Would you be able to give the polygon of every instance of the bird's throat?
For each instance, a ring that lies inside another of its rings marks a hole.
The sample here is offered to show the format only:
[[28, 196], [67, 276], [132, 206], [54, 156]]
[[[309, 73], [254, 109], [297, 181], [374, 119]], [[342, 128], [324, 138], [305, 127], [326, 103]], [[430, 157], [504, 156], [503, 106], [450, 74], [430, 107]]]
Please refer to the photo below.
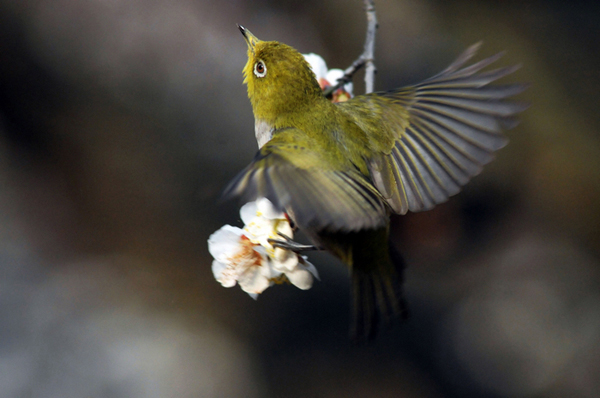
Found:
[[259, 119], [255, 119], [255, 136], [260, 149], [265, 144], [272, 138], [274, 129], [270, 124], [264, 121]]

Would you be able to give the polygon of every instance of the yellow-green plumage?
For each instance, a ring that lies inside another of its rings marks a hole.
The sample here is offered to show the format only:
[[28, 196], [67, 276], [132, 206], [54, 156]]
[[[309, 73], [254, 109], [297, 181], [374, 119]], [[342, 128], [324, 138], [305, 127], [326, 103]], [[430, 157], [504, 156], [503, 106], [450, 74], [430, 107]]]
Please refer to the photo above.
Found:
[[522, 92], [524, 85], [488, 86], [491, 82], [512, 72], [516, 68], [507, 68], [481, 73], [480, 70], [498, 59], [500, 54], [461, 69], [464, 63], [473, 56], [479, 46], [473, 46], [443, 72], [424, 82], [411, 87], [359, 96], [342, 103], [332, 103], [324, 97], [312, 71], [302, 55], [291, 47], [281, 43], [260, 41], [248, 31], [240, 27], [248, 43], [248, 61], [243, 71], [256, 122], [256, 133], [260, 148], [253, 162], [235, 178], [226, 190], [226, 195], [240, 196], [247, 201], [266, 196], [278, 208], [287, 212], [295, 222], [318, 246], [326, 248], [348, 265], [352, 271], [355, 299], [355, 336], [359, 339], [373, 337], [381, 318], [387, 320], [406, 311], [402, 296], [402, 261], [388, 244], [389, 214], [427, 210], [453, 196], [493, 158], [493, 152], [508, 142], [500, 130], [514, 126], [513, 116], [525, 108], [522, 104], [503, 101], [506, 97]]

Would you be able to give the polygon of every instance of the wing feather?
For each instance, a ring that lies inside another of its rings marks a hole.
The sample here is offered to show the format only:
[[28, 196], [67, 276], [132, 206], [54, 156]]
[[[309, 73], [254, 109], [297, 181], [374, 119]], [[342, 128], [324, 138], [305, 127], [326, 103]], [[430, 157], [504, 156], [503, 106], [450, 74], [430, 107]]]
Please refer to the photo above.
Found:
[[[339, 106], [349, 114], [360, 112], [361, 117], [365, 117], [365, 109], [373, 110], [369, 116], [377, 121], [368, 125], [355, 118], [356, 125], [369, 127], [376, 124], [378, 131], [371, 143], [377, 154], [370, 159], [369, 168], [374, 184], [394, 211], [401, 214], [411, 211], [427, 210], [445, 201], [482, 170], [482, 166], [494, 159], [494, 152], [506, 145], [508, 141], [502, 132], [517, 125], [515, 115], [527, 108], [527, 104], [505, 100], [527, 88], [526, 84], [488, 85], [496, 80], [514, 72], [519, 66], [510, 66], [482, 72], [482, 70], [500, 59], [503, 54], [497, 54], [465, 67], [465, 63], [474, 56], [481, 44], [476, 44], [466, 51], [444, 71], [416, 85], [386, 92], [374, 93], [357, 97]], [[382, 146], [380, 137], [393, 137], [388, 147]], [[407, 115], [402, 121], [390, 115]]]
[[367, 178], [351, 166], [344, 170], [333, 170], [322, 164], [301, 161], [305, 158], [319, 159], [318, 155], [306, 147], [281, 144], [287, 140], [283, 135], [303, 134], [295, 129], [289, 129], [275, 137], [261, 148], [253, 162], [237, 175], [224, 192], [225, 197], [237, 196], [246, 201], [253, 201], [260, 197], [267, 197], [279, 210], [287, 212], [301, 228], [309, 228], [315, 230], [344, 231], [357, 231], [362, 229], [379, 228], [385, 225], [388, 219], [388, 208], [383, 197]]

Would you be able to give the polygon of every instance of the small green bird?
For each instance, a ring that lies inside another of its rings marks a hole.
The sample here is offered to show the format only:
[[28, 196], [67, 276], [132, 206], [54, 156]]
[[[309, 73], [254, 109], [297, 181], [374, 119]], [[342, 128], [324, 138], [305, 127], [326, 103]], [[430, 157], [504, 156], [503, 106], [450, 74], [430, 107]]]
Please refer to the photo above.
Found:
[[493, 152], [508, 143], [501, 130], [515, 126], [514, 115], [526, 108], [523, 104], [503, 101], [507, 97], [520, 93], [527, 87], [519, 84], [487, 86], [492, 82], [515, 71], [518, 67], [506, 67], [487, 72], [479, 72], [502, 56], [496, 55], [467, 67], [462, 66], [477, 52], [479, 44], [470, 48], [441, 73], [414, 86], [357, 96], [346, 102], [334, 103], [325, 98], [312, 70], [301, 53], [289, 46], [275, 41], [261, 41], [243, 27], [238, 25], [248, 45], [248, 61], [243, 70], [255, 119], [255, 134], [260, 148], [254, 159], [227, 187], [224, 197], [237, 196], [248, 202], [265, 196], [280, 210], [285, 212], [317, 247], [326, 249], [343, 261], [351, 270], [354, 299], [354, 339], [361, 341], [374, 337], [382, 320], [387, 321], [407, 313], [402, 287], [404, 263], [389, 242], [390, 214], [429, 210], [455, 194], [493, 158]]

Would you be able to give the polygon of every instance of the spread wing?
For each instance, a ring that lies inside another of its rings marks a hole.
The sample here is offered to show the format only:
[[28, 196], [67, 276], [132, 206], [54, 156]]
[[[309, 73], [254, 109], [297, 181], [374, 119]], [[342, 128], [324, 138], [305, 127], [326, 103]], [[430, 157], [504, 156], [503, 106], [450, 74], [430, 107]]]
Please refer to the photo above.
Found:
[[365, 176], [352, 167], [342, 170], [333, 170], [311, 147], [302, 130], [290, 128], [276, 133], [272, 139], [261, 148], [251, 163], [233, 179], [224, 192], [225, 197], [237, 196], [246, 201], [253, 201], [260, 197], [267, 197], [280, 211], [286, 211], [301, 228], [310, 228], [316, 230], [353, 231], [384, 226], [388, 219], [388, 212], [385, 201]]
[[[515, 71], [519, 66], [501, 68], [486, 72], [479, 72], [500, 58], [502, 54], [495, 55], [467, 67], [462, 66], [478, 51], [479, 43], [470, 48], [441, 73], [415, 86], [361, 96], [339, 105], [344, 109], [354, 110], [353, 114], [364, 114], [354, 122], [373, 133], [371, 145], [379, 153], [370, 160], [370, 173], [375, 185], [395, 212], [403, 214], [409, 210], [415, 212], [429, 209], [455, 194], [493, 158], [493, 152], [507, 144], [507, 138], [502, 135], [502, 130], [516, 126], [514, 116], [526, 108], [526, 104], [504, 101], [507, 97], [520, 93], [528, 85], [517, 84], [492, 86], [488, 84]], [[365, 116], [371, 116], [370, 125], [365, 125]], [[364, 115], [365, 108], [369, 110], [369, 115]]]

